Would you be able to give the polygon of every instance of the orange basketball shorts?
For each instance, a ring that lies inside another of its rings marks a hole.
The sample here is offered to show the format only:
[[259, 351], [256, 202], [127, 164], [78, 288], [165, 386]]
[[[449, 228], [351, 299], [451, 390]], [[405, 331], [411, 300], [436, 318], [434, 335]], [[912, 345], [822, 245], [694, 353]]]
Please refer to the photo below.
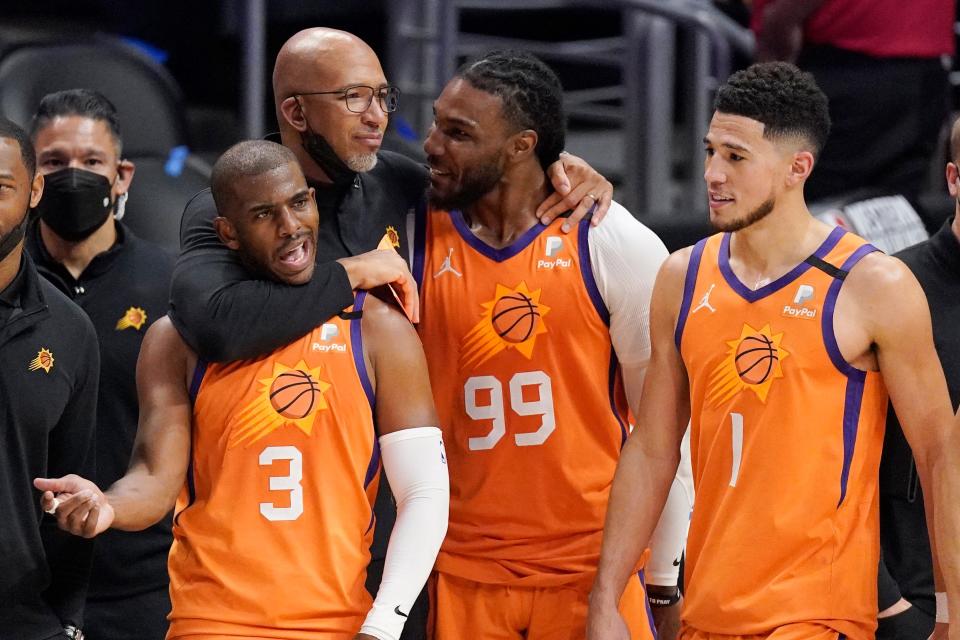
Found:
[[[464, 640], [470, 638], [489, 640], [581, 640], [585, 637], [588, 606], [588, 592], [566, 587], [512, 587], [479, 583], [445, 574], [435, 573], [430, 584], [432, 640]], [[628, 583], [621, 600], [620, 609], [630, 631], [632, 640], [653, 640], [655, 636], [648, 608], [644, 587], [638, 576], [634, 576]]]
[[780, 627], [767, 634], [753, 635], [729, 635], [717, 634], [701, 631], [685, 625], [682, 626], [679, 636], [679, 640], [845, 640], [846, 636], [835, 630], [821, 624], [813, 623], [797, 623]]

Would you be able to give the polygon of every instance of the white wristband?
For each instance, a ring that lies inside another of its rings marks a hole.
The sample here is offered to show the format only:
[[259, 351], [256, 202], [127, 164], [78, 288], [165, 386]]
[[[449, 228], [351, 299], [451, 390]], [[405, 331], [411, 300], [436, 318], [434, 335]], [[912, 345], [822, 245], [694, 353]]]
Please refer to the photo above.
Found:
[[936, 623], [949, 623], [948, 600], [946, 592], [935, 592], [936, 610], [936, 617], [935, 619]]

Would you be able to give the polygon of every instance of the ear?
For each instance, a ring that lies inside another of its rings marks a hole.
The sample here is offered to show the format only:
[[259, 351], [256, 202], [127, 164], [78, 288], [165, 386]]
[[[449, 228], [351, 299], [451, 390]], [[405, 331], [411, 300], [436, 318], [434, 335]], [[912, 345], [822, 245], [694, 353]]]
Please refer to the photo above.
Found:
[[804, 150], [793, 153], [792, 160], [786, 178], [786, 183], [788, 187], [795, 187], [804, 183], [809, 177], [813, 169], [815, 162], [814, 153]]
[[297, 96], [291, 96], [280, 102], [280, 112], [283, 119], [292, 127], [298, 131], [302, 132], [307, 129], [307, 124], [300, 100]]
[[41, 199], [44, 186], [44, 176], [38, 172], [35, 175], [31, 184], [31, 189], [29, 203], [29, 207], [32, 208], [36, 207]]
[[221, 216], [217, 216], [213, 221], [214, 228], [218, 236], [222, 243], [232, 250], [239, 250], [240, 244], [236, 228], [228, 218]]
[[527, 129], [513, 135], [506, 146], [508, 153], [508, 159], [512, 162], [519, 162], [527, 159], [534, 154], [536, 146], [538, 142], [538, 135], [535, 131]]
[[955, 162], [947, 162], [945, 173], [948, 191], [952, 197], [957, 198], [960, 194], [960, 186], [958, 186], [958, 180], [960, 180], [960, 168]]
[[118, 175], [117, 180], [114, 186], [114, 195], [117, 196], [128, 192], [135, 172], [135, 164], [129, 160], [121, 160], [118, 166]]

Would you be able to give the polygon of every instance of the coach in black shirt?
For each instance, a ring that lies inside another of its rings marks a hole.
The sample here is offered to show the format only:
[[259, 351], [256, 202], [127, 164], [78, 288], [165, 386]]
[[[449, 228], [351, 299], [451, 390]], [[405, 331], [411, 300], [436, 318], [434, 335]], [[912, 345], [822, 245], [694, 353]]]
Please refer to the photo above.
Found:
[[[283, 45], [276, 60], [273, 76], [274, 97], [280, 132], [278, 141], [293, 150], [311, 187], [316, 190], [320, 219], [317, 254], [318, 267], [310, 284], [297, 287], [279, 286], [263, 280], [253, 280], [234, 255], [219, 242], [211, 223], [217, 213], [209, 190], [199, 193], [186, 207], [181, 225], [181, 250], [171, 286], [171, 319], [188, 344], [207, 360], [228, 361], [258, 356], [301, 336], [311, 328], [352, 303], [352, 288], [364, 288], [365, 278], [354, 274], [357, 264], [355, 257], [375, 249], [385, 235], [404, 258], [409, 255], [408, 216], [422, 203], [429, 176], [427, 167], [402, 155], [380, 150], [383, 133], [400, 97], [398, 91], [387, 84], [377, 56], [361, 39], [341, 31], [316, 27], [297, 33]], [[612, 185], [579, 159], [565, 154], [549, 171], [553, 188], [565, 190], [566, 196], [554, 192], [540, 208], [551, 218], [572, 208], [571, 225], [594, 207], [594, 221], [599, 221], [612, 199]], [[565, 172], [578, 178], [572, 188]], [[464, 144], [472, 143], [464, 132]]]
[[[895, 414], [892, 410], [888, 414], [887, 428], [880, 470], [881, 541], [883, 557], [880, 569], [880, 611], [892, 606], [901, 609], [910, 606], [897, 614], [880, 619], [877, 638], [881, 640], [925, 640], [933, 630], [935, 612], [933, 568], [922, 493], [912, 454]], [[947, 187], [957, 201], [954, 217], [946, 222], [940, 230], [927, 240], [896, 254], [911, 270], [923, 288], [930, 308], [934, 340], [943, 369], [954, 410], [960, 405], [960, 167], [960, 119], [953, 126], [950, 145], [952, 162], [946, 164]]]
[[[41, 219], [27, 230], [26, 247], [41, 274], [71, 298], [91, 319], [99, 339], [101, 366], [97, 412], [96, 483], [105, 488], [124, 475], [128, 466], [139, 419], [135, 372], [142, 339], [151, 323], [166, 314], [173, 257], [156, 245], [138, 238], [119, 221], [135, 169], [132, 163], [122, 159], [122, 144], [115, 108], [102, 94], [79, 88], [44, 96], [32, 121], [31, 136], [37, 153], [38, 169], [47, 183], [37, 210]], [[162, 640], [166, 635], [169, 606], [167, 556], [172, 541], [170, 516], [142, 532], [109, 531], [97, 541], [89, 587], [84, 630], [94, 640]]]
[[61, 639], [82, 625], [84, 599], [93, 543], [63, 535], [52, 519], [44, 518], [32, 480], [37, 477], [94, 471], [94, 426], [99, 365], [99, 357], [94, 330], [86, 316], [52, 285], [40, 278], [30, 258], [23, 251], [23, 238], [28, 222], [28, 209], [40, 200], [44, 179], [38, 175], [32, 146], [24, 131], [6, 119], [0, 119], [0, 425], [4, 434], [0, 452], [0, 511], [5, 515], [0, 531], [0, 637], [21, 640]]

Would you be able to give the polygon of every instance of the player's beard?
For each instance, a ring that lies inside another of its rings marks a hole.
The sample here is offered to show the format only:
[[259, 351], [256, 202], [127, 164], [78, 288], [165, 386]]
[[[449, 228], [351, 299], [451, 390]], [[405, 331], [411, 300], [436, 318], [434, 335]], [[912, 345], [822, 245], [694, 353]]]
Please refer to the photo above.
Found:
[[428, 197], [431, 205], [435, 208], [445, 210], [463, 209], [471, 205], [492, 190], [503, 177], [503, 170], [499, 162], [499, 154], [494, 154], [473, 168], [463, 173], [463, 178], [456, 190], [446, 194], [439, 194], [431, 186], [428, 190]]
[[711, 220], [711, 224], [716, 232], [735, 232], [743, 229], [761, 220], [771, 213], [774, 209], [776, 204], [776, 198], [772, 193], [768, 198], [745, 216], [732, 220], [726, 222], [718, 220]]

